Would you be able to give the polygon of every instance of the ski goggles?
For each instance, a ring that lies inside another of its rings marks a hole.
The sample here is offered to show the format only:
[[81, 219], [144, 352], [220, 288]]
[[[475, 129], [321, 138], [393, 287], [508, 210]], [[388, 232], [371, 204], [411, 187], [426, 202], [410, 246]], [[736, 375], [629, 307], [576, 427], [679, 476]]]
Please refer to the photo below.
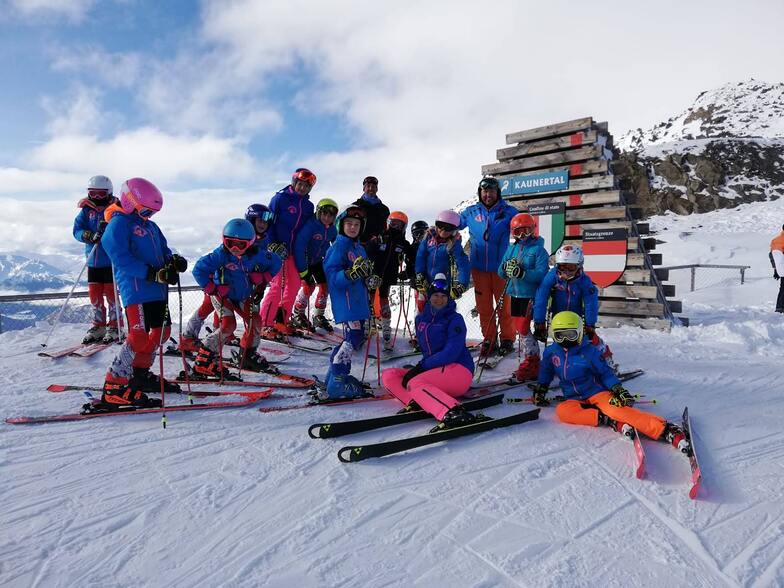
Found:
[[457, 226], [450, 223], [445, 222], [441, 221], [436, 221], [435, 225], [437, 229], [442, 230], [448, 232], [454, 232], [457, 230]]
[[574, 342], [578, 341], [580, 334], [577, 329], [560, 329], [562, 330], [553, 331], [553, 338], [557, 343], [570, 342]]
[[338, 209], [332, 206], [324, 206], [319, 209], [319, 215], [324, 214], [326, 214], [332, 216], [336, 216], [338, 213]]
[[392, 228], [397, 230], [402, 231], [405, 229], [405, 224], [402, 220], [394, 219], [389, 221], [389, 228]]
[[234, 252], [236, 251], [241, 253], [245, 251], [252, 245], [253, 241], [249, 240], [228, 237], [224, 237], [224, 244], [230, 251]]
[[487, 189], [492, 188], [499, 189], [499, 185], [497, 180], [493, 178], [485, 178], [480, 181], [479, 186], [481, 188]]
[[575, 264], [567, 264], [563, 263], [556, 266], [558, 275], [561, 276], [571, 277], [577, 274], [579, 270], [579, 265]]
[[272, 223], [275, 218], [274, 212], [270, 211], [263, 211], [257, 214], [253, 218], [261, 220], [268, 223]]
[[101, 200], [107, 198], [109, 195], [108, 190], [104, 189], [88, 189], [87, 192], [89, 198]]
[[363, 185], [370, 183], [373, 184], [378, 184], [378, 180], [376, 177], [372, 176], [367, 176], [363, 181]]
[[143, 218], [147, 219], [154, 215], [157, 211], [153, 209], [147, 208], [142, 208], [138, 210], [138, 214]]
[[447, 280], [443, 279], [437, 279], [432, 282], [428, 291], [430, 296], [434, 294], [439, 293], [444, 294], [448, 296], [450, 289], [450, 285]]
[[304, 169], [298, 171], [294, 173], [292, 178], [294, 182], [301, 181], [311, 186], [315, 185], [316, 181], [316, 177], [314, 173], [309, 170]]
[[529, 226], [524, 226], [522, 227], [518, 227], [514, 229], [513, 234], [515, 237], [530, 236], [535, 233], [535, 227]]

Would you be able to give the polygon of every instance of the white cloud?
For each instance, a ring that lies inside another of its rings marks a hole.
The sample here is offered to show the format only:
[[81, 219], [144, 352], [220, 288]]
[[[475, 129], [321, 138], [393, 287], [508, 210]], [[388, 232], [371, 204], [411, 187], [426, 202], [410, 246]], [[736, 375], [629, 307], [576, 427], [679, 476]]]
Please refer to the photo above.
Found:
[[68, 48], [60, 47], [52, 50], [53, 55], [51, 66], [55, 71], [75, 74], [94, 87], [100, 87], [105, 84], [114, 87], [131, 87], [138, 78], [142, 69], [142, 56], [136, 52], [116, 53], [110, 53], [97, 46], [89, 45], [80, 45]]
[[70, 102], [61, 97], [57, 99], [46, 97], [42, 100], [42, 106], [51, 118], [47, 126], [49, 133], [53, 135], [88, 133], [96, 133], [102, 125], [103, 115], [100, 108], [100, 93], [97, 89], [78, 86], [73, 90], [73, 97]]

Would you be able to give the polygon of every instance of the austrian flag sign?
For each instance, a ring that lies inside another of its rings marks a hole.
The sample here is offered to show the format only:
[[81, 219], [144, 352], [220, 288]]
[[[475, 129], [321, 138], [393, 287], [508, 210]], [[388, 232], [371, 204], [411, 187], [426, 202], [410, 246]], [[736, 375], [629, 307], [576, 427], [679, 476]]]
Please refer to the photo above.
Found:
[[626, 268], [627, 250], [627, 229], [605, 229], [603, 230], [583, 230], [584, 271], [589, 276], [596, 286], [603, 288], [610, 286], [620, 278]]

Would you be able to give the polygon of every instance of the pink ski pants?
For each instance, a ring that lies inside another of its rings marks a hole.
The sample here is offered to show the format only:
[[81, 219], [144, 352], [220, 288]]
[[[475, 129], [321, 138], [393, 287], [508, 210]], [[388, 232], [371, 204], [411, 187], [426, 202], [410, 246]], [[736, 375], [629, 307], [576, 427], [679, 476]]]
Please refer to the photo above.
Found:
[[408, 370], [404, 368], [387, 368], [382, 373], [382, 384], [389, 392], [404, 404], [408, 404], [412, 400], [437, 419], [442, 420], [447, 411], [459, 403], [455, 398], [465, 395], [470, 388], [473, 376], [470, 370], [458, 363], [453, 363], [446, 366], [428, 370], [410, 380], [406, 389], [402, 385], [402, 380]]

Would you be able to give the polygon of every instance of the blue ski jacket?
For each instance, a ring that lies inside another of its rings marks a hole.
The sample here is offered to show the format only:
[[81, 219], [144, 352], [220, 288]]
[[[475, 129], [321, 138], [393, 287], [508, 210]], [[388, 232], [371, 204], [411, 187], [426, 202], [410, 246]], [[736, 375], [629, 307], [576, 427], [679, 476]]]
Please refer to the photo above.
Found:
[[522, 278], [511, 278], [507, 293], [513, 297], [534, 299], [539, 284], [548, 272], [549, 266], [548, 261], [549, 257], [543, 245], [545, 241], [540, 237], [527, 237], [509, 245], [499, 265], [497, 272], [500, 277], [506, 279], [507, 277], [503, 269], [503, 265], [507, 260], [515, 258], [524, 272]]
[[[424, 273], [431, 283], [437, 273], [443, 273], [451, 283], [458, 282], [467, 288], [470, 280], [470, 266], [468, 258], [463, 250], [460, 235], [456, 235], [453, 241], [444, 241], [438, 238], [435, 229], [430, 228], [419, 244], [416, 256], [415, 265], [415, 273]], [[450, 258], [453, 258], [457, 269], [457, 276], [452, 276]]]
[[552, 297], [550, 304], [550, 313], [554, 315], [562, 311], [572, 311], [581, 316], [586, 326], [595, 326], [598, 318], [598, 290], [589, 277], [583, 272], [573, 279], [568, 281], [561, 279], [557, 276], [557, 268], [552, 268], [543, 279], [537, 290], [533, 310], [533, 318], [535, 323], [545, 323], [548, 310], [548, 300]]
[[303, 196], [295, 192], [291, 185], [277, 192], [270, 201], [269, 207], [275, 215], [275, 221], [267, 231], [271, 242], [285, 243], [290, 254], [293, 250], [296, 236], [308, 220], [314, 217], [314, 206], [308, 196]]
[[239, 258], [228, 251], [224, 246], [220, 245], [210, 253], [200, 258], [194, 265], [192, 273], [199, 286], [203, 288], [210, 282], [229, 286], [228, 298], [237, 305], [251, 296], [255, 287], [249, 278], [249, 273], [268, 273], [271, 278], [280, 271], [282, 264], [280, 257], [270, 252], [264, 247], [253, 245]]
[[466, 346], [466, 326], [462, 315], [457, 312], [455, 302], [451, 299], [445, 308], [435, 312], [430, 304], [426, 304], [423, 311], [415, 320], [416, 336], [423, 354], [423, 359], [419, 364], [426, 370], [443, 367], [453, 363], [459, 363], [474, 373], [474, 362]]
[[104, 232], [101, 243], [114, 266], [115, 278], [124, 306], [168, 299], [168, 285], [146, 280], [150, 268], [160, 268], [170, 261], [172, 253], [160, 228], [150, 219], [145, 220], [136, 213], [126, 214], [118, 209], [108, 209], [106, 216], [110, 218], [108, 225]]
[[[111, 266], [111, 261], [100, 241], [96, 244], [92, 242], [84, 242], [84, 232], [89, 231], [93, 233], [97, 232], [99, 223], [104, 220], [104, 213], [105, 207], [99, 208], [92, 202], [85, 198], [79, 202], [78, 207], [81, 208], [74, 221], [73, 226], [73, 235], [76, 240], [84, 243], [85, 251], [85, 255], [88, 261], [88, 267], [101, 268]], [[117, 202], [116, 198], [111, 200], [110, 204]], [[95, 247], [96, 251], [90, 255]]]
[[481, 202], [472, 205], [463, 210], [460, 214], [462, 222], [460, 228], [468, 227], [470, 240], [470, 268], [487, 272], [496, 272], [509, 242], [511, 220], [519, 211], [503, 199], [500, 200], [489, 209]]
[[297, 270], [301, 272], [310, 266], [322, 261], [331, 243], [334, 242], [337, 236], [337, 230], [333, 224], [327, 227], [319, 220], [312, 216], [303, 227], [296, 236], [293, 253]]
[[344, 271], [350, 268], [357, 257], [369, 258], [363, 246], [356, 241], [344, 235], [338, 235], [334, 243], [327, 251], [323, 264], [324, 272], [327, 278], [330, 299], [335, 323], [344, 323], [350, 321], [367, 320], [370, 316], [368, 293], [364, 280], [350, 280]]
[[584, 400], [599, 392], [611, 389], [615, 384], [620, 384], [620, 380], [602, 357], [601, 350], [585, 337], [581, 344], [568, 350], [555, 342], [545, 348], [540, 366], [538, 383], [549, 386], [554, 376], [558, 375], [564, 398]]

